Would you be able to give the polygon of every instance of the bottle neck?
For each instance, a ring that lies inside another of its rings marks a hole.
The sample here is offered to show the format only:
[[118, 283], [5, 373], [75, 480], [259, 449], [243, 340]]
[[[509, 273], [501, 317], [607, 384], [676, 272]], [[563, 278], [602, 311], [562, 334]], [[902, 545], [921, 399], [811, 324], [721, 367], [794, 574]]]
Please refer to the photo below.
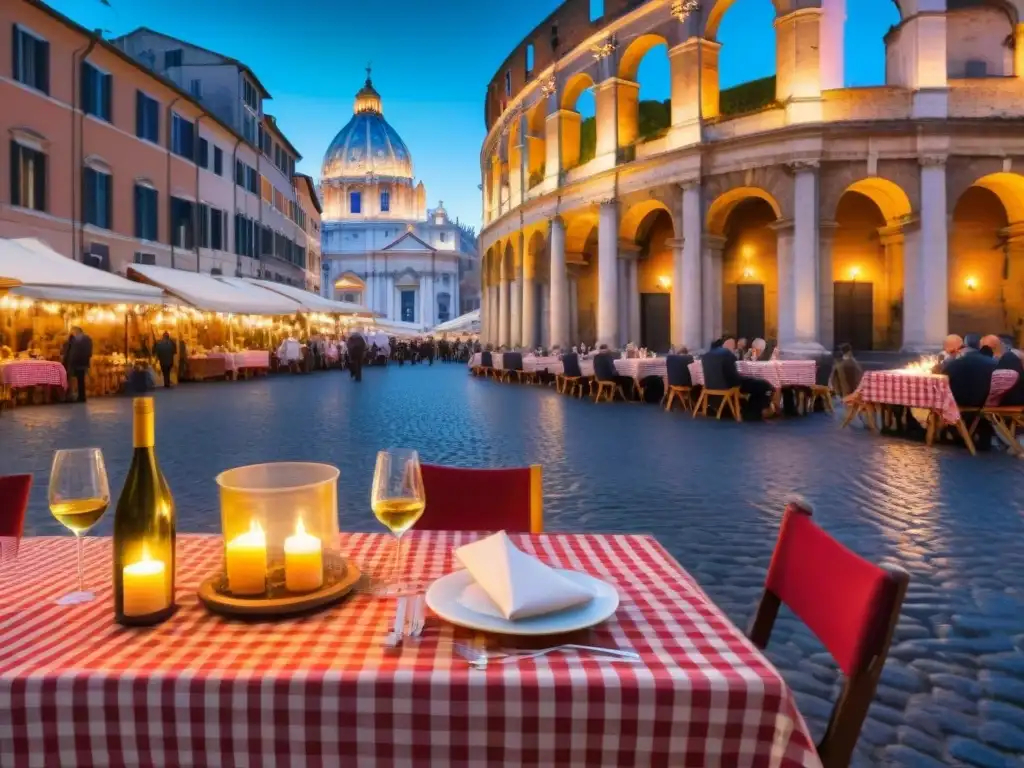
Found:
[[155, 437], [154, 414], [151, 412], [144, 414], [136, 413], [133, 422], [133, 447], [137, 449], [142, 448], [146, 449], [154, 447], [155, 441]]

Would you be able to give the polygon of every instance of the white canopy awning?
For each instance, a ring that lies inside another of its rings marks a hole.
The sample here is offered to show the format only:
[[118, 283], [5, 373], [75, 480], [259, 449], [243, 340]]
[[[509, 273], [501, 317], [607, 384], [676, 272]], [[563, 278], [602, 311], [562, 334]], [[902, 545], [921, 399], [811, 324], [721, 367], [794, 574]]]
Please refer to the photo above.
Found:
[[290, 315], [298, 312], [302, 309], [298, 303], [278, 294], [264, 290], [240, 280], [229, 278], [221, 279], [207, 274], [147, 265], [131, 265], [128, 270], [128, 277], [158, 286], [169, 294], [198, 309], [205, 311], [235, 314], [266, 315]]
[[379, 318], [367, 322], [365, 328], [384, 332], [399, 337], [413, 337], [426, 335], [422, 326], [417, 324], [390, 320]]
[[0, 277], [20, 281], [21, 285], [11, 290], [12, 294], [36, 299], [77, 303], [114, 304], [141, 304], [158, 305], [163, 303], [163, 291], [157, 287], [142, 285], [111, 273], [91, 267], [61, 255], [41, 241], [33, 238], [9, 239], [0, 238]]
[[480, 326], [480, 310], [477, 309], [440, 324], [434, 327], [433, 332], [437, 333], [456, 332], [479, 332]]
[[279, 294], [299, 303], [305, 311], [344, 315], [360, 315], [372, 318], [376, 314], [367, 307], [355, 303], [334, 301], [294, 286], [263, 280], [251, 278], [220, 278], [224, 280], [239, 280]]

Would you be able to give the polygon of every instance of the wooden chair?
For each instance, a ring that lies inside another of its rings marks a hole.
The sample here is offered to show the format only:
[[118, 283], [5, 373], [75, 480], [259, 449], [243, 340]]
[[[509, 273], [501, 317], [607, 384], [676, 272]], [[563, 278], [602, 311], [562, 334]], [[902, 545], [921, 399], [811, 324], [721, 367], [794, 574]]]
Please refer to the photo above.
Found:
[[835, 704], [825, 734], [816, 749], [825, 768], [838, 768], [848, 766], [885, 662], [909, 581], [909, 574], [900, 568], [876, 565], [862, 558], [835, 540], [813, 522], [809, 505], [800, 500], [787, 504], [762, 597], [748, 633], [753, 643], [763, 650], [767, 646], [780, 606], [784, 603], [812, 630], [834, 658], [845, 677], [845, 684]]
[[572, 395], [578, 392], [578, 396], [582, 399], [584, 387], [584, 382], [578, 356], [576, 353], [562, 355], [563, 372], [558, 378], [558, 387], [557, 389], [560, 393]]
[[423, 515], [416, 525], [417, 530], [499, 531], [526, 533], [543, 533], [542, 469], [540, 465], [502, 469], [478, 469], [422, 464], [421, 469], [427, 504]]
[[693, 357], [689, 355], [669, 355], [666, 360], [668, 387], [665, 397], [666, 401], [665, 411], [671, 411], [675, 400], [678, 398], [684, 410], [688, 408], [693, 409], [692, 394], [692, 381], [688, 366], [693, 362]]
[[492, 353], [489, 351], [485, 351], [481, 353], [481, 361], [480, 365], [473, 367], [474, 375], [486, 377], [493, 371], [493, 362]]
[[16, 475], [0, 476], [0, 562], [16, 557], [24, 529], [24, 524], [33, 478], [32, 474], [20, 474]]
[[830, 384], [835, 364], [835, 358], [831, 355], [822, 355], [816, 358], [816, 377], [815, 384], [811, 386], [809, 391], [806, 395], [806, 401], [801, 409], [804, 413], [813, 412], [819, 399], [828, 413], [834, 413], [832, 390]]
[[967, 429], [968, 433], [972, 438], [976, 437], [976, 431], [982, 419], [990, 421], [997, 436], [1005, 443], [1012, 454], [1016, 456], [1024, 456], [1024, 451], [1017, 437], [1017, 429], [1024, 426], [1024, 406], [997, 406], [978, 408], [961, 408], [961, 418], [966, 424], [969, 416], [973, 415], [973, 419], [969, 421]]
[[721, 374], [714, 366], [710, 368], [704, 365], [702, 360], [702, 368], [704, 375], [704, 385], [693, 411], [693, 418], [699, 413], [706, 417], [710, 397], [720, 397], [721, 401], [716, 413], [716, 419], [720, 420], [725, 408], [729, 408], [735, 421], [739, 422], [742, 420], [740, 406], [740, 390], [738, 386], [730, 387], [727, 382], [723, 380]]
[[614, 363], [614, 357], [608, 353], [600, 353], [594, 357], [594, 366], [596, 389], [594, 396], [594, 403], [603, 401], [612, 402], [617, 394], [624, 401], [628, 400], [617, 378], [617, 373]]

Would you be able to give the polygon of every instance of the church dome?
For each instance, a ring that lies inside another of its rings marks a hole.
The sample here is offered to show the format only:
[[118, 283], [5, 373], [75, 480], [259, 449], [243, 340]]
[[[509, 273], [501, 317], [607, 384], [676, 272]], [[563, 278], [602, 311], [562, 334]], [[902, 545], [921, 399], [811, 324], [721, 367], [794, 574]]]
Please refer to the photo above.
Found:
[[381, 97], [373, 86], [368, 73], [365, 85], [356, 95], [353, 117], [337, 134], [326, 151], [323, 161], [321, 176], [323, 180], [342, 179], [363, 179], [370, 173], [380, 178], [413, 179], [412, 159], [408, 149], [398, 134], [383, 117]]

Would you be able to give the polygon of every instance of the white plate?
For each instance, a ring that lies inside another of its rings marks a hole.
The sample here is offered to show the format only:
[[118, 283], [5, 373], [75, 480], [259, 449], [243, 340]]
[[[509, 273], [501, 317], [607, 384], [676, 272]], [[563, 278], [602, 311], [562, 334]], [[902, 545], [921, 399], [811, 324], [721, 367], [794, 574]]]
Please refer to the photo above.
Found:
[[426, 602], [433, 612], [450, 623], [475, 630], [502, 634], [527, 636], [566, 633], [591, 627], [604, 621], [614, 614], [619, 604], [618, 592], [611, 586], [587, 574], [569, 570], [555, 569], [564, 577], [593, 592], [594, 598], [587, 604], [550, 614], [513, 621], [472, 610], [459, 601], [464, 589], [475, 583], [467, 570], [458, 570], [435, 581], [426, 591]]

